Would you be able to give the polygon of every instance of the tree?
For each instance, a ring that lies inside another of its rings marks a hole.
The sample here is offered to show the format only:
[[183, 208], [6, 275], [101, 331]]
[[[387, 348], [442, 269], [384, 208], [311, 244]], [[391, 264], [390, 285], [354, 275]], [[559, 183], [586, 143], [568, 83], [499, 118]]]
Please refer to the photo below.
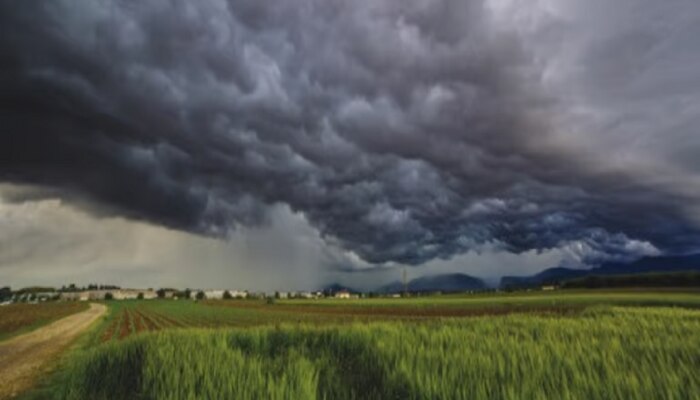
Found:
[[233, 297], [229, 291], [227, 289], [223, 294], [223, 299], [228, 300], [232, 299]]
[[144, 293], [140, 292], [139, 292], [137, 296], [138, 301], [139, 300], [143, 300], [144, 298]]
[[206, 296], [204, 292], [203, 291], [199, 291], [198, 293], [197, 291], [196, 298], [197, 300], [201, 300], [206, 299]]
[[166, 292], [165, 290], [161, 288], [156, 293], [158, 298], [162, 299], [165, 298]]
[[110, 292], [106, 292], [108, 293], [105, 293], [104, 299], [107, 300], [113, 300], [114, 298], [113, 294]]
[[12, 291], [10, 287], [8, 286], [6, 287], [4, 287], [0, 288], [0, 300], [3, 300], [8, 299], [12, 297]]
[[189, 299], [191, 298], [191, 290], [188, 288], [186, 288], [184, 292], [184, 298]]

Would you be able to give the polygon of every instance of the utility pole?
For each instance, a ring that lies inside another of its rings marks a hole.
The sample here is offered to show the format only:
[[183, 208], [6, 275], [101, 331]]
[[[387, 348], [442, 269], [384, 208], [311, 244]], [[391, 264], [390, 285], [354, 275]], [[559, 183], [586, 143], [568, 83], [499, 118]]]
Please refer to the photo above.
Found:
[[404, 297], [407, 297], [408, 295], [408, 285], [406, 268], [404, 266], [403, 270], [402, 279], [404, 291]]

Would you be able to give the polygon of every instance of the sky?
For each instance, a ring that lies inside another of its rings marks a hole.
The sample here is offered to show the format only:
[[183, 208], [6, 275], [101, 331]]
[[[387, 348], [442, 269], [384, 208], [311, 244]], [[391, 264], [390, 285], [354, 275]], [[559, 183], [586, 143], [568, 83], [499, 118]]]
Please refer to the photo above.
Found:
[[502, 275], [528, 275], [550, 267], [591, 268], [607, 261], [631, 261], [644, 256], [700, 252], [700, 3], [694, 0], [532, 0], [289, 0], [271, 3], [254, 0], [52, 1], [0, 2], [0, 284], [110, 283], [135, 287], [165, 286], [267, 290], [314, 289], [333, 281], [368, 289], [399, 278], [404, 268], [411, 277], [452, 272], [475, 275], [494, 285]]

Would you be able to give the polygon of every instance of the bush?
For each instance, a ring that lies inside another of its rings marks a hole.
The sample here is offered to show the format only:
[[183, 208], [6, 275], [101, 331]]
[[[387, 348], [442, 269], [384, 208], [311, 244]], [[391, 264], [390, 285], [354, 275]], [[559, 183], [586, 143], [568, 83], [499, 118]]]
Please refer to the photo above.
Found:
[[142, 300], [144, 299], [144, 295], [141, 291], [140, 293], [138, 293], [137, 298], [138, 300]]
[[275, 298], [271, 297], [267, 297], [266, 300], [266, 304], [271, 305], [275, 304]]
[[104, 297], [104, 300], [113, 300], [114, 298], [113, 294], [111, 292], [107, 292]]
[[233, 297], [229, 291], [227, 289], [223, 294], [223, 299], [224, 299], [228, 300], [233, 298]]
[[197, 291], [196, 298], [198, 300], [202, 300], [206, 299], [206, 296], [204, 292], [203, 291], [199, 291], [198, 293]]

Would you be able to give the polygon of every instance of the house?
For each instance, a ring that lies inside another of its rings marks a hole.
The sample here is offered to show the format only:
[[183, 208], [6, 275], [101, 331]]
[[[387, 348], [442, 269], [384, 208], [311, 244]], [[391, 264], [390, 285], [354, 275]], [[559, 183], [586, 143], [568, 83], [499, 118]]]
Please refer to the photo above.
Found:
[[351, 295], [349, 291], [345, 290], [341, 290], [337, 292], [336, 292], [334, 297], [336, 298], [343, 299], [347, 299], [351, 298]]
[[543, 285], [541, 288], [541, 290], [546, 291], [551, 291], [556, 289], [556, 286], [552, 285]]
[[107, 294], [108, 293], [112, 291], [104, 290], [88, 290], [90, 291], [83, 292], [81, 292], [86, 294], [88, 298], [88, 300], [104, 300]]
[[90, 300], [89, 293], [85, 291], [81, 291], [79, 292], [62, 292], [60, 295], [60, 299], [66, 301], [86, 301]]
[[157, 294], [152, 290], [124, 289], [117, 289], [115, 290], [93, 290], [88, 292], [90, 300], [102, 300], [106, 299], [109, 293], [114, 300], [133, 300], [138, 299], [140, 295], [145, 299], [152, 299], [157, 297]]
[[156, 290], [156, 294], [162, 296], [162, 298], [168, 299], [172, 299], [178, 296], [178, 290], [169, 288], [162, 288], [157, 291]]
[[150, 289], [146, 290], [140, 291], [143, 295], [143, 298], [146, 300], [155, 299], [157, 298], [157, 294], [154, 290]]
[[231, 293], [232, 298], [240, 299], [244, 299], [248, 297], [248, 293], [247, 291], [233, 290], [229, 290], [230, 295]]
[[204, 292], [206, 299], [223, 299], [223, 297], [225, 290], [220, 290], [216, 289], [218, 290], [204, 290]]
[[57, 299], [59, 295], [57, 292], [40, 292], [35, 294], [36, 299], [39, 301], [45, 301]]
[[98, 289], [96, 290], [91, 290], [75, 292], [62, 292], [59, 297], [61, 300], [72, 301], [97, 301], [104, 300], [111, 295], [112, 300], [122, 300], [137, 299], [141, 296], [145, 299], [155, 299], [157, 296], [156, 292], [151, 289], [140, 290], [138, 289]]

